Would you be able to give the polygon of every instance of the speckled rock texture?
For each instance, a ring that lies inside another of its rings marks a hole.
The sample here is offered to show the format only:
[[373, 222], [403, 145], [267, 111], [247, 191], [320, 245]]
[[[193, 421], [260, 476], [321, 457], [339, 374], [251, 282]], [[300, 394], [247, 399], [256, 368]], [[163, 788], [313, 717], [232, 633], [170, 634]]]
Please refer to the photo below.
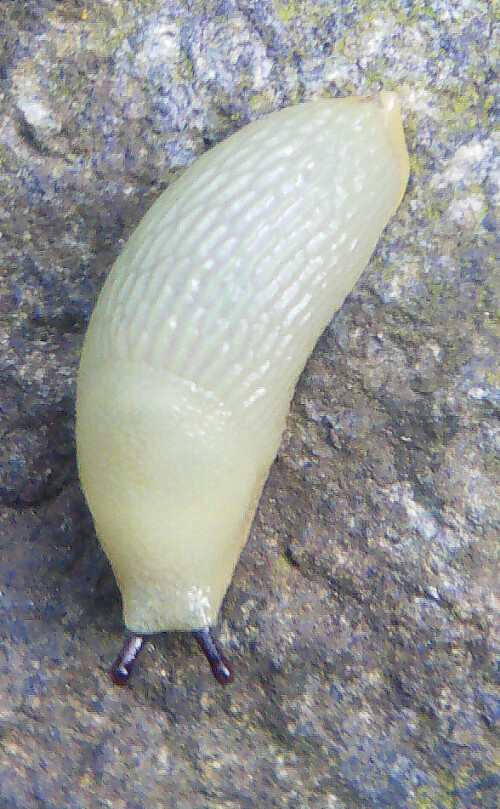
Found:
[[[500, 791], [498, 363], [494, 206], [499, 174], [495, 173], [494, 88], [499, 52], [491, 0], [285, 0], [198, 2], [191, 0], [3, 0], [0, 9], [0, 500], [0, 809], [270, 809], [497, 809]], [[401, 99], [413, 169], [407, 194], [360, 283], [321, 339], [299, 382], [286, 433], [223, 611], [220, 634], [237, 671], [236, 681], [225, 690], [216, 685], [189, 635], [154, 637], [128, 690], [111, 686], [107, 671], [123, 639], [119, 598], [77, 484], [73, 430], [74, 381], [85, 326], [104, 277], [128, 234], [163, 188], [199, 154], [255, 117], [302, 100], [371, 92], [394, 88]]]

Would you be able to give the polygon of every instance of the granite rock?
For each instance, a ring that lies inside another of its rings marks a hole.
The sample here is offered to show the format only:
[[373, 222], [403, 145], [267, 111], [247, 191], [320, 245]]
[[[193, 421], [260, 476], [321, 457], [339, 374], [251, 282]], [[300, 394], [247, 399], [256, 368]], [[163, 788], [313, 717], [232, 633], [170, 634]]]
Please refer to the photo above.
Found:
[[[0, 805], [1, 809], [145, 808], [222, 809], [269, 807], [328, 809], [496, 809], [500, 792], [498, 746], [500, 716], [498, 410], [498, 278], [494, 251], [499, 177], [494, 128], [496, 67], [493, 5], [487, 0], [341, 1], [317, 0], [93, 0], [8, 0], [0, 14], [0, 430]], [[77, 484], [73, 431], [75, 377], [85, 326], [104, 278], [125, 239], [152, 201], [196, 156], [254, 118], [297, 101], [375, 91], [395, 88], [401, 100], [413, 170], [407, 194], [360, 282], [319, 342], [298, 384], [285, 435], [223, 610], [220, 633], [237, 671], [236, 682], [224, 691], [213, 683], [191, 637], [182, 634], [153, 638], [129, 689], [113, 688], [106, 673], [123, 637], [119, 597]]]

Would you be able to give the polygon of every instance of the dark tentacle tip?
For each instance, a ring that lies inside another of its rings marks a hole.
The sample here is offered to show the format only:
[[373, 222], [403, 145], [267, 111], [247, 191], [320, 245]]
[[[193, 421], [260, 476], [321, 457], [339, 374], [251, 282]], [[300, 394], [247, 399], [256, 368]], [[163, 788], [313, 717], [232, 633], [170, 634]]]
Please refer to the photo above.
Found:
[[[233, 671], [210, 627], [206, 627], [193, 633], [196, 640], [206, 657], [215, 680], [222, 685], [227, 685], [234, 680]], [[111, 680], [115, 685], [122, 686], [127, 685], [133, 672], [134, 665], [145, 643], [145, 636], [133, 633], [129, 633], [125, 642], [110, 671]]]
[[120, 686], [125, 686], [129, 681], [136, 661], [144, 645], [145, 637], [131, 632], [128, 636], [122, 648], [111, 669], [110, 674], [111, 679], [114, 684]]
[[234, 681], [234, 673], [231, 667], [228, 663], [226, 659], [222, 659], [218, 665], [214, 666], [211, 665], [211, 670], [214, 677], [217, 682], [221, 685], [226, 685]]
[[207, 659], [214, 677], [217, 682], [222, 685], [226, 685], [232, 682], [234, 678], [233, 671], [210, 627], [206, 627], [202, 629], [197, 630], [193, 633], [194, 637]]

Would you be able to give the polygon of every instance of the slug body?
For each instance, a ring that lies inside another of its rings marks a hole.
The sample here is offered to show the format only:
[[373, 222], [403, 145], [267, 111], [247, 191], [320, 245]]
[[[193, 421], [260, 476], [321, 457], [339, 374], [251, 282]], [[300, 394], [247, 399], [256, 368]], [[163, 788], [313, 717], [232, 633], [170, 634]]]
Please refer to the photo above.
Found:
[[380, 234], [398, 206], [407, 183], [409, 166], [398, 102], [391, 92], [375, 98], [318, 101], [286, 109], [250, 124], [204, 155], [162, 194], [137, 227], [108, 276], [91, 319], [82, 353], [77, 396], [77, 445], [80, 476], [99, 537], [111, 563], [122, 594], [125, 623], [131, 631], [143, 634], [173, 629], [199, 630], [214, 623], [248, 532], [270, 466], [277, 451], [296, 382], [317, 339], [366, 266]]

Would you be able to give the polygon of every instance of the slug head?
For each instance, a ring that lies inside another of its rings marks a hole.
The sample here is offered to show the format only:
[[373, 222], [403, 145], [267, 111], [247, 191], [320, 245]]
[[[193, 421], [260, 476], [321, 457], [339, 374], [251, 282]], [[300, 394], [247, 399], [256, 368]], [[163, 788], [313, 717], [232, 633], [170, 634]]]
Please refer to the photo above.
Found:
[[245, 542], [267, 469], [259, 466], [250, 437], [235, 425], [233, 415], [211, 394], [168, 373], [143, 365], [118, 362], [101, 369], [91, 368], [84, 357], [80, 371], [77, 411], [77, 442], [80, 477], [95, 523], [97, 533], [112, 566], [122, 594], [125, 622], [129, 630], [143, 634], [173, 629], [198, 630], [214, 624], [242, 547]]

